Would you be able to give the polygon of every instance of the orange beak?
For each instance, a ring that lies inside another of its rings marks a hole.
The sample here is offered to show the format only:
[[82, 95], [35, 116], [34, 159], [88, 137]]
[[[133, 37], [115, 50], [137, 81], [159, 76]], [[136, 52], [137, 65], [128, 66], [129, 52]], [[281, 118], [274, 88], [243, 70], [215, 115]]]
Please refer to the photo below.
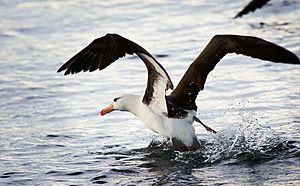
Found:
[[100, 111], [100, 115], [102, 116], [114, 110], [113, 104], [109, 105], [109, 106], [105, 108]]

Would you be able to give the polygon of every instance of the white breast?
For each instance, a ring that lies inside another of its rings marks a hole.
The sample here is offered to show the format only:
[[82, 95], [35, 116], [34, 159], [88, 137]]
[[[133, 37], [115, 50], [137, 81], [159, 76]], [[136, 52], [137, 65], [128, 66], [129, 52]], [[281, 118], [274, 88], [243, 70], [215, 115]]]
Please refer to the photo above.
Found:
[[165, 116], [158, 115], [154, 113], [151, 109], [144, 104], [142, 103], [139, 107], [138, 111], [136, 115], [136, 116], [140, 118], [149, 129], [155, 132], [160, 134], [165, 137], [169, 137], [168, 129], [165, 126], [165, 121], [164, 123], [165, 117]]
[[161, 116], [154, 113], [147, 106], [143, 104], [141, 107], [139, 115], [137, 115], [145, 124], [148, 128], [157, 133], [158, 133], [167, 138], [176, 138], [181, 140], [185, 145], [190, 146], [193, 144], [193, 140], [196, 135], [195, 134], [195, 130], [192, 124], [193, 122], [193, 118], [196, 114], [196, 112], [194, 111], [190, 111], [187, 118], [181, 119], [169, 118], [165, 116]]
[[195, 132], [195, 130], [192, 124], [193, 124], [193, 116], [195, 116], [196, 112], [194, 111], [189, 111], [188, 115], [186, 118], [182, 119], [169, 118], [165, 118], [165, 126], [167, 131], [168, 131], [170, 139], [171, 138], [176, 138], [181, 140], [185, 145], [190, 146], [193, 144], [194, 137], [196, 137]]
[[169, 118], [164, 115], [159, 115], [153, 112], [151, 108], [139, 101], [143, 98], [136, 96], [128, 96], [130, 98], [127, 106], [128, 110], [142, 120], [147, 127], [151, 130], [165, 137], [170, 139], [175, 138], [179, 140], [187, 146], [191, 146], [195, 137], [196, 137], [194, 128], [192, 124], [194, 120], [192, 118], [196, 115], [196, 111], [188, 111], [188, 115], [186, 118], [182, 119]]

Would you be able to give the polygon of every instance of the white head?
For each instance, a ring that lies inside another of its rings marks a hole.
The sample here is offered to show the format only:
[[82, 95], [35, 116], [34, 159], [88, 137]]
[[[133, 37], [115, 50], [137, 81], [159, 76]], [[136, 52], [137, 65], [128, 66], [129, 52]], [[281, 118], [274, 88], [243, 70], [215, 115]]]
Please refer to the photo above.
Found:
[[137, 100], [138, 96], [134, 95], [131, 95], [127, 94], [129, 95], [124, 95], [120, 97], [117, 97], [113, 99], [113, 103], [111, 104], [107, 107], [101, 110], [100, 114], [102, 115], [102, 116], [115, 110], [124, 111], [131, 111], [132, 109], [132, 105], [136, 105], [135, 100]]

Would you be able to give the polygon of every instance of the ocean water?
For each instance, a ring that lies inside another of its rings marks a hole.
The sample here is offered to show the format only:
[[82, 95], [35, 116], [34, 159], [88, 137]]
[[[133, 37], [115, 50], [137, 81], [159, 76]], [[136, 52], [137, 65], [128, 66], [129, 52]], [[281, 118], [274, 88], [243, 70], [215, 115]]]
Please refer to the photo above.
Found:
[[273, 0], [265, 7], [240, 19], [232, 19], [249, 0], [234, 1], [230, 0], [160, 1], [86, 1], [82, 0], [74, 1], [0, 0], [0, 185], [91, 185], [95, 184], [120, 185], [293, 185], [300, 185], [300, 66], [277, 64], [236, 55], [227, 55], [208, 77], [205, 89], [197, 98], [198, 114], [202, 121], [216, 130], [217, 134], [207, 133], [202, 126], [195, 124], [196, 133], [203, 147], [195, 152], [178, 153], [172, 150], [164, 139], [147, 129], [140, 120], [128, 113], [114, 112], [103, 117], [99, 117], [99, 111], [110, 103], [114, 98], [126, 93], [143, 94], [147, 78], [146, 68], [138, 58], [132, 57], [123, 58], [103, 71], [64, 76], [55, 72], [65, 62], [94, 39], [109, 33], [118, 33], [136, 42], [153, 54], [166, 69], [176, 85], [189, 65], [215, 34], [230, 34], [253, 35], [271, 41], [287, 48], [300, 56], [300, 3], [295, 0]]

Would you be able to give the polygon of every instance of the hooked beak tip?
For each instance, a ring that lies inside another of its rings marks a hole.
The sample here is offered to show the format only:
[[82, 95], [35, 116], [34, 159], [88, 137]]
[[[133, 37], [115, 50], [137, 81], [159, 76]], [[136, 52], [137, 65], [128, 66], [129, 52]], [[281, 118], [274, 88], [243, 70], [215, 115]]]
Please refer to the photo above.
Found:
[[102, 109], [99, 113], [100, 116], [103, 116], [105, 114]]

